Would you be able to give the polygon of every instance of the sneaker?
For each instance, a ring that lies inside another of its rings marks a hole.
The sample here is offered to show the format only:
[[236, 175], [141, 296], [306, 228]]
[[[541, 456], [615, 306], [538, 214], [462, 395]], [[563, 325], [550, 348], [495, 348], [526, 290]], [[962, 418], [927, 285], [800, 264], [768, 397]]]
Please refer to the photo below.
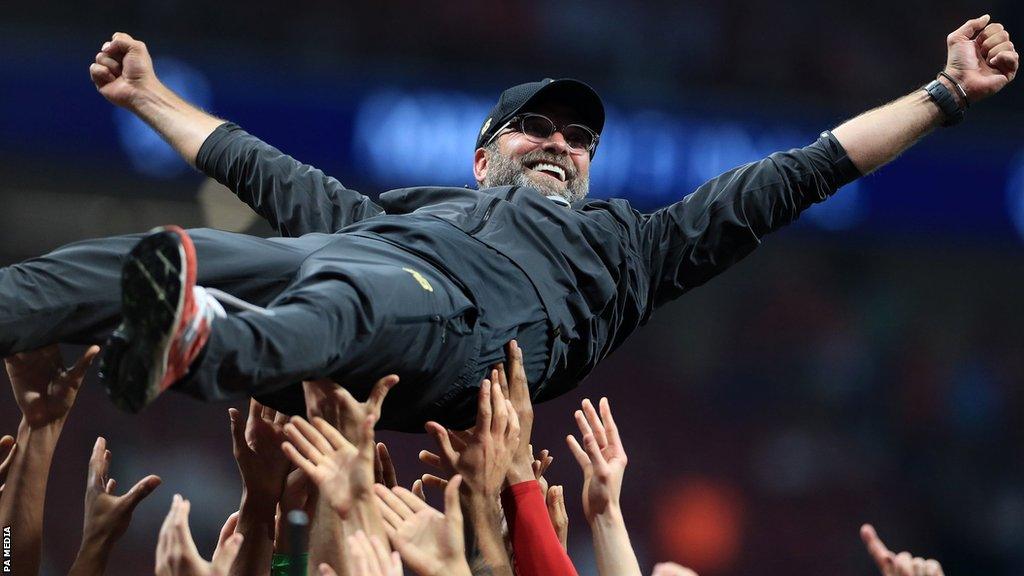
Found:
[[175, 225], [155, 229], [134, 247], [122, 269], [122, 323], [106, 342], [100, 366], [100, 377], [115, 405], [129, 412], [137, 412], [150, 403], [162, 392], [184, 377], [207, 341], [214, 316], [223, 314], [223, 309], [195, 283], [197, 266], [195, 250], [191, 240], [184, 230]]

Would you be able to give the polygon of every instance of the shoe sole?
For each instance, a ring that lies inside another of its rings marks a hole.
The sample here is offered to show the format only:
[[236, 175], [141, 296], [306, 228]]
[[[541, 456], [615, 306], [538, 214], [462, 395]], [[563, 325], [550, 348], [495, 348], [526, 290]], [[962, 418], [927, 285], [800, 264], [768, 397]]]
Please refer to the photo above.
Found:
[[189, 239], [179, 227], [160, 228], [143, 239], [134, 247], [122, 269], [122, 323], [107, 341], [100, 368], [101, 377], [106, 385], [108, 394], [116, 406], [125, 411], [137, 413], [174, 382], [165, 382], [168, 371], [168, 359], [176, 333], [181, 322], [189, 289], [190, 262], [192, 283], [195, 277], [194, 250]]

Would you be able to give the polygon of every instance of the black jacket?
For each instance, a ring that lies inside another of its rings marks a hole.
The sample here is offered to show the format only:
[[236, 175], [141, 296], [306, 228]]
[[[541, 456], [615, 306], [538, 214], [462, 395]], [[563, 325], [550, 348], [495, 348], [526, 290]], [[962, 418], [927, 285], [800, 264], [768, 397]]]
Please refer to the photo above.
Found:
[[443, 187], [419, 187], [394, 190], [381, 194], [377, 203], [310, 166], [298, 162], [230, 123], [220, 126], [203, 145], [196, 159], [197, 167], [229, 188], [286, 237], [318, 232], [372, 234], [417, 253], [460, 282], [470, 295], [479, 279], [472, 276], [472, 257], [494, 257], [484, 250], [467, 255], [464, 243], [421, 232], [425, 217], [436, 227], [437, 219], [448, 223], [453, 234], [470, 236], [513, 261], [538, 291], [554, 334], [549, 368], [541, 380], [533, 383], [535, 400], [544, 400], [574, 386], [630, 334], [647, 321], [656, 308], [717, 275], [758, 247], [763, 236], [795, 220], [805, 208], [832, 195], [839, 187], [861, 176], [837, 140], [827, 131], [808, 147], [782, 152], [726, 172], [675, 203], [650, 214], [641, 214], [622, 199], [581, 201], [568, 208], [553, 202], [531, 188], [502, 187], [479, 190]]

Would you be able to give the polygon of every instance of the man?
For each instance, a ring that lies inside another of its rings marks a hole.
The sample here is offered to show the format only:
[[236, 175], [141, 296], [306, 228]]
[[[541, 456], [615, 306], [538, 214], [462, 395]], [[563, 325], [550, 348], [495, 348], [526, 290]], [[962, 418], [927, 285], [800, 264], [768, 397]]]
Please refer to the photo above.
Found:
[[[529, 83], [507, 89], [480, 128], [473, 168], [481, 190], [423, 187], [382, 193], [378, 204], [223, 121], [187, 104], [157, 81], [145, 45], [120, 32], [104, 44], [89, 72], [102, 96], [142, 117], [191, 164], [228, 186], [286, 237], [267, 240], [208, 230], [183, 231], [173, 226], [145, 237], [122, 237], [77, 243], [0, 271], [0, 355], [58, 342], [99, 342], [121, 321], [107, 345], [101, 372], [114, 401], [136, 411], [169, 387], [212, 400], [250, 393], [272, 407], [295, 414], [302, 406], [299, 380], [333, 375], [359, 396], [381, 375], [396, 372], [403, 380], [388, 397], [382, 427], [414, 430], [429, 418], [455, 427], [472, 423], [475, 388], [487, 367], [501, 359], [504, 342], [519, 339], [536, 402], [570, 390], [662, 304], [707, 281], [753, 250], [762, 236], [794, 220], [805, 207], [825, 199], [844, 184], [885, 164], [934, 128], [961, 121], [968, 106], [1002, 89], [1014, 77], [1020, 60], [1005, 30], [985, 16], [967, 22], [947, 38], [947, 68], [928, 86], [849, 121], [804, 148], [778, 154], [720, 175], [677, 203], [651, 214], [639, 214], [623, 200], [586, 201], [588, 176], [605, 118], [601, 101], [589, 87], [572, 79]], [[197, 287], [195, 283], [240, 297], [240, 311], [228, 314], [216, 300], [225, 294]]]

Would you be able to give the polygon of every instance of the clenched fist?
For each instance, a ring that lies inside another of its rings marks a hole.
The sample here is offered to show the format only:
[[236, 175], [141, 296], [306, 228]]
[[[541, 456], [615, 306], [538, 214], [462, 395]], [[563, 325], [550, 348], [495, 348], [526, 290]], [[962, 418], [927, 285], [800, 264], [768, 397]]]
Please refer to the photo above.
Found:
[[964, 89], [970, 102], [975, 102], [993, 94], [1005, 87], [1015, 77], [1019, 63], [1019, 55], [1010, 39], [1009, 34], [1000, 23], [992, 23], [989, 14], [967, 22], [947, 37], [948, 56], [945, 72], [957, 80]]
[[145, 44], [125, 33], [120, 32], [113, 34], [110, 41], [104, 43], [95, 57], [95, 63], [90, 65], [90, 76], [98, 91], [111, 103], [131, 110], [142, 94], [159, 83], [154, 71], [152, 60]]

